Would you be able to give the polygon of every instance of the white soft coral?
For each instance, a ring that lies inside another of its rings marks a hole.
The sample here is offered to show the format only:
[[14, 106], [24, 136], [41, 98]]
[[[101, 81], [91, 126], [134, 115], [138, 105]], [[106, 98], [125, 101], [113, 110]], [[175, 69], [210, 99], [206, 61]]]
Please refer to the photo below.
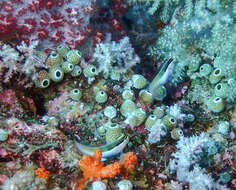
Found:
[[193, 170], [189, 172], [188, 173], [186, 180], [187, 181], [188, 181], [190, 185], [190, 189], [193, 190], [200, 190], [198, 189], [204, 190], [213, 189], [215, 186], [214, 180], [211, 176], [210, 174], [206, 174], [204, 169], [201, 168], [197, 165], [195, 165]]
[[182, 121], [183, 121], [186, 116], [185, 114], [181, 112], [181, 107], [177, 104], [173, 104], [175, 105], [170, 106], [168, 110], [168, 113], [176, 118], [177, 120]]
[[[208, 141], [210, 137], [209, 136], [209, 135], [205, 133], [201, 133], [200, 136], [184, 137], [180, 137], [180, 139], [177, 143], [176, 147], [178, 148], [178, 151], [172, 154], [172, 155], [174, 158], [175, 159], [171, 161], [171, 170], [177, 170], [177, 174], [180, 170], [188, 170], [191, 165], [194, 164], [198, 163], [198, 162], [200, 159], [200, 154], [202, 151], [202, 149]], [[184, 180], [184, 177], [183, 179], [180, 180]]]
[[[212, 178], [211, 174], [207, 174], [204, 168], [200, 168], [198, 164], [201, 158], [201, 153], [203, 149], [207, 143], [211, 138], [208, 134], [204, 133], [202, 133], [198, 136], [185, 137], [181, 137], [176, 146], [179, 150], [171, 155], [175, 158], [170, 161], [169, 166], [170, 170], [176, 172], [177, 178], [179, 181], [190, 184], [190, 190], [197, 190], [202, 189], [200, 190], [217, 189], [228, 189], [219, 184]], [[193, 167], [193, 169], [190, 168]]]
[[38, 48], [39, 42], [38, 40], [34, 40], [29, 43], [29, 45], [27, 45], [23, 40], [20, 45], [17, 45], [17, 49], [23, 54], [26, 59], [23, 66], [22, 71], [24, 73], [29, 76], [33, 76], [39, 68], [44, 68], [46, 67], [44, 63], [45, 59], [46, 61], [46, 55], [44, 60], [39, 60], [39, 59], [35, 54], [37, 50], [36, 51], [37, 46]]
[[0, 50], [0, 72], [2, 72], [4, 68], [7, 69], [7, 72], [4, 77], [4, 83], [8, 82], [14, 73], [16, 73], [19, 68], [19, 62], [23, 60], [24, 57], [20, 55], [18, 51], [17, 51], [9, 45], [7, 44], [3, 44]]
[[119, 73], [125, 72], [129, 69], [135, 65], [140, 62], [140, 58], [135, 53], [133, 48], [130, 42], [128, 37], [125, 37], [120, 40], [119, 43], [115, 42], [116, 41], [111, 41], [111, 36], [108, 34], [106, 38], [105, 42], [97, 44], [95, 49], [94, 56], [94, 57], [98, 64], [98, 70], [99, 72], [103, 72], [103, 74], [108, 76], [109, 72], [112, 70]]
[[148, 135], [148, 142], [152, 144], [153, 143], [155, 143], [160, 142], [161, 138], [162, 137], [166, 135], [166, 128], [163, 123], [161, 119], [158, 119], [152, 127], [149, 134]]

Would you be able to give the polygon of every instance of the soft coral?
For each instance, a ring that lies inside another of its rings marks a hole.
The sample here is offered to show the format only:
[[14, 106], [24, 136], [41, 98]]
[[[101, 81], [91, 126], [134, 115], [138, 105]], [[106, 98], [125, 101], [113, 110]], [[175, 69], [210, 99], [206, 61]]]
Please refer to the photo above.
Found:
[[103, 179], [106, 178], [110, 178], [114, 177], [122, 172], [123, 173], [125, 178], [127, 178], [130, 172], [133, 172], [137, 163], [137, 158], [132, 152], [128, 152], [128, 153], [122, 155], [120, 162], [115, 162], [106, 166], [105, 167], [103, 162], [101, 162], [102, 155], [102, 151], [98, 149], [94, 153], [93, 157], [86, 155], [83, 156], [82, 160], [79, 161], [78, 164], [83, 172], [83, 178], [79, 180], [78, 184], [77, 185], [77, 190], [83, 190], [85, 185], [86, 181], [90, 179], [94, 181], [98, 179], [99, 178]]
[[99, 178], [110, 178], [114, 177], [118, 174], [120, 173], [121, 168], [121, 164], [118, 162], [113, 163], [108, 165], [109, 166], [104, 166], [104, 164], [105, 163], [101, 162], [102, 155], [102, 151], [100, 150], [96, 150], [94, 153], [93, 157], [86, 155], [83, 156], [82, 160], [79, 161], [78, 164], [83, 172], [83, 177], [79, 182], [77, 186], [77, 190], [83, 190], [84, 188], [85, 183], [88, 179], [92, 179], [94, 181], [98, 179]]

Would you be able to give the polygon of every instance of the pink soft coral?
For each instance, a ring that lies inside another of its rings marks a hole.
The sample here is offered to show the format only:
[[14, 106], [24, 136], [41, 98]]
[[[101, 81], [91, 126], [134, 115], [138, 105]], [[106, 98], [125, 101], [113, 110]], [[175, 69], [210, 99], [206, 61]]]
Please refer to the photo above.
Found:
[[19, 102], [16, 96], [16, 92], [13, 90], [6, 90], [0, 93], [0, 107], [1, 113], [3, 113], [9, 117], [12, 116], [23, 117], [24, 113], [24, 110], [22, 106]]
[[64, 110], [66, 105], [69, 105], [71, 101], [69, 101], [70, 97], [70, 94], [68, 92], [64, 92], [58, 97], [54, 98], [54, 99], [49, 101], [48, 114], [50, 116], [56, 116], [56, 115]]

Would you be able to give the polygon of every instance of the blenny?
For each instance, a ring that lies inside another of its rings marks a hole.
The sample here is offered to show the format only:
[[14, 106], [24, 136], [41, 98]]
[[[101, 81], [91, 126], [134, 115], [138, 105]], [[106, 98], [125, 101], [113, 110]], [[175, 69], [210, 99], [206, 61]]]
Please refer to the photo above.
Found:
[[161, 87], [165, 84], [166, 84], [173, 72], [174, 68], [174, 63], [173, 59], [171, 59], [166, 62], [165, 62], [158, 73], [149, 85], [148, 89], [149, 91], [156, 100], [158, 96], [157, 93], [157, 89]]
[[122, 152], [125, 147], [128, 143], [129, 142], [129, 138], [127, 135], [123, 134], [121, 134], [121, 136], [116, 140], [110, 143], [100, 146], [92, 146], [86, 145], [79, 143], [79, 139], [77, 137], [75, 140], [75, 145], [78, 150], [84, 154], [86, 154], [90, 156], [94, 156], [93, 155], [95, 151], [95, 150], [100, 149], [102, 152], [102, 160], [104, 160], [110, 157], [117, 155]]

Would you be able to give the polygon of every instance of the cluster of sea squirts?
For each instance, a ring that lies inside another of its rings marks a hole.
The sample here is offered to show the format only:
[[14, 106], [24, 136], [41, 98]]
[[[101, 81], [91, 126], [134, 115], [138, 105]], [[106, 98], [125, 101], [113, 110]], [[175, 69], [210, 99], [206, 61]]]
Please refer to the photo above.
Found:
[[51, 51], [45, 62], [45, 64], [48, 69], [48, 70], [44, 69], [40, 70], [37, 74], [34, 79], [35, 85], [40, 88], [48, 88], [52, 80], [54, 82], [59, 82], [63, 80], [64, 76], [65, 73], [69, 73], [74, 77], [78, 76], [83, 72], [78, 64], [80, 61], [82, 56], [80, 51], [75, 49], [70, 50], [66, 45], [61, 45], [57, 47], [56, 51]]
[[[121, 91], [121, 96], [122, 102], [118, 110], [115, 105], [105, 105], [103, 111], [105, 117], [108, 118], [108, 122], [104, 123], [102, 126], [98, 126], [96, 131], [98, 135], [105, 137], [106, 143], [110, 143], [117, 139], [122, 134], [121, 125], [131, 126], [133, 128], [144, 124], [147, 130], [151, 131], [152, 127], [157, 124], [160, 119], [165, 131], [172, 131], [172, 137], [177, 140], [183, 131], [177, 128], [178, 124], [177, 118], [166, 111], [165, 108], [153, 106], [155, 99], [149, 89], [150, 84], [145, 77], [139, 74], [133, 74], [126, 82], [126, 83]], [[46, 88], [50, 85], [51, 81], [56, 82], [63, 80], [65, 73], [69, 74], [74, 77], [78, 76], [82, 74], [89, 80], [94, 78], [98, 74], [97, 69], [93, 64], [87, 64], [82, 70], [79, 65], [82, 56], [80, 51], [75, 49], [70, 49], [65, 45], [61, 45], [57, 47], [56, 51], [51, 51], [44, 64], [50, 69], [42, 69], [36, 76], [34, 80], [37, 87], [42, 88]], [[98, 88], [99, 89], [93, 88], [95, 102], [99, 104], [105, 104], [108, 99], [108, 95], [106, 91]], [[75, 88], [70, 91], [70, 98], [74, 101], [79, 101], [82, 97], [82, 90], [78, 88]], [[162, 101], [167, 94], [163, 85], [158, 88], [162, 89], [158, 91], [158, 100]], [[113, 124], [112, 120], [117, 117], [117, 111], [123, 116]]]
[[[166, 134], [168, 131], [171, 133], [171, 137], [176, 140], [179, 139], [182, 134], [182, 130], [178, 126], [178, 118], [177, 118], [169, 112], [167, 107], [163, 105], [161, 106], [157, 106], [153, 105], [155, 100], [153, 96], [148, 89], [148, 82], [144, 76], [138, 74], [134, 74], [127, 82], [121, 92], [121, 97], [122, 101], [118, 110], [115, 106], [111, 105], [106, 106], [103, 110], [104, 116], [108, 118], [108, 122], [104, 123], [103, 125], [98, 127], [96, 131], [99, 136], [104, 136], [106, 141], [108, 144], [114, 141], [122, 134], [122, 130], [123, 126], [129, 126], [133, 129], [143, 124], [148, 131], [151, 132], [153, 125], [161, 125]], [[97, 93], [95, 97], [96, 102], [100, 104], [105, 103], [107, 99], [107, 95], [105, 91], [97, 91], [100, 97], [98, 102]], [[114, 123], [111, 121], [118, 116], [117, 111], [121, 112], [120, 119]], [[165, 93], [162, 95], [165, 96]]]
[[209, 84], [213, 90], [211, 94], [211, 97], [208, 98], [206, 102], [208, 109], [215, 113], [219, 113], [225, 110], [227, 103], [231, 104], [229, 103], [235, 101], [236, 95], [236, 79], [221, 68], [216, 65], [212, 66], [211, 64], [206, 63], [202, 65], [201, 65], [199, 69], [199, 77], [207, 79], [207, 80]]

